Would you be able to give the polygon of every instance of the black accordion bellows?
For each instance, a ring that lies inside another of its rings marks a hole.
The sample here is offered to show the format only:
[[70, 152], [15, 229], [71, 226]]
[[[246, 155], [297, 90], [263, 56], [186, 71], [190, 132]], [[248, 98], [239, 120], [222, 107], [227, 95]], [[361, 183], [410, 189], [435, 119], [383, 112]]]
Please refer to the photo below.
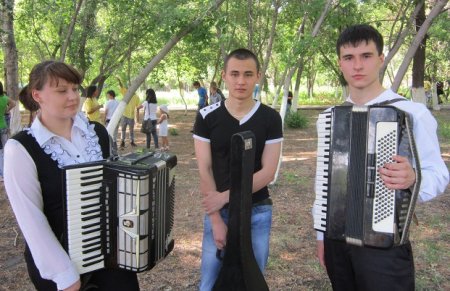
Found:
[[[407, 113], [392, 106], [380, 105], [370, 106], [337, 106], [319, 116], [318, 125], [318, 153], [316, 175], [316, 199], [314, 207], [314, 226], [316, 230], [324, 231], [327, 238], [345, 241], [354, 245], [388, 248], [407, 242], [410, 222], [412, 218], [420, 186], [421, 177], [419, 160], [412, 131], [412, 121]], [[395, 190], [387, 189], [380, 177], [378, 171], [384, 164], [392, 162], [392, 155], [400, 155], [408, 158], [416, 173], [416, 182], [413, 189]]]
[[177, 163], [177, 156], [167, 153], [132, 153], [122, 157], [115, 161], [106, 160], [73, 165], [63, 168], [63, 195], [65, 218], [65, 228], [63, 244], [71, 259], [77, 267], [80, 274], [104, 268], [120, 268], [136, 272], [141, 272], [151, 269], [171, 252], [174, 246], [172, 231], [174, 220], [174, 208], [175, 180], [173, 170]]

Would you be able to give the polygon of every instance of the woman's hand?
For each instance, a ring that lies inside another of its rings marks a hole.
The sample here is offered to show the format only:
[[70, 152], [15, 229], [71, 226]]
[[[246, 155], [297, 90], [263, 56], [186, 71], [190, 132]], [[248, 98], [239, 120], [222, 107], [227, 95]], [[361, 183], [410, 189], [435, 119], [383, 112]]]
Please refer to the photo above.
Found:
[[65, 289], [62, 290], [64, 291], [79, 291], [81, 287], [81, 281], [79, 280], [72, 285]]

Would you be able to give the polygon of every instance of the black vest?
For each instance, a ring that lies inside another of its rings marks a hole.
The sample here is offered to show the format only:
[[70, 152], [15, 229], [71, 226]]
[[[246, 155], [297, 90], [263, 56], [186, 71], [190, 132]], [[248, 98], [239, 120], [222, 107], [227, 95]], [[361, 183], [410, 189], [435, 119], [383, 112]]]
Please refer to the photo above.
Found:
[[[63, 197], [62, 188], [62, 171], [58, 166], [57, 162], [52, 159], [39, 145], [35, 138], [26, 131], [22, 131], [11, 137], [20, 142], [28, 152], [33, 159], [37, 169], [38, 179], [40, 183], [42, 193], [44, 209], [44, 213], [53, 231], [60, 242], [62, 241], [64, 229]], [[99, 138], [103, 158], [108, 158], [110, 153], [109, 146], [109, 136], [104, 126], [96, 122], [89, 122], [95, 124], [94, 130]], [[22, 177], [25, 179], [28, 177]]]

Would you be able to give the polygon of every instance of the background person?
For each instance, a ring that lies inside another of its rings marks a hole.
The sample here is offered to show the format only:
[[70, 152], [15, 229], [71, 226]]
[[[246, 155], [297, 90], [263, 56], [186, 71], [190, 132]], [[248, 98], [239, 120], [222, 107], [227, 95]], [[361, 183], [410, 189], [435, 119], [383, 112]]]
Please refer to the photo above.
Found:
[[[120, 149], [124, 149], [125, 145], [126, 133], [127, 126], [129, 129], [129, 134], [130, 144], [132, 147], [136, 147], [135, 140], [134, 130], [135, 120], [135, 116], [137, 108], [140, 104], [139, 98], [135, 93], [126, 106], [122, 115], [121, 122], [121, 140]], [[127, 89], [123, 87], [121, 87], [122, 96], [125, 96]], [[120, 78], [119, 81], [120, 83]]]
[[92, 121], [101, 122], [101, 115], [100, 110], [103, 106], [98, 103], [98, 91], [97, 86], [93, 85], [87, 88], [86, 99], [83, 106], [85, 112], [89, 120]]
[[16, 102], [7, 96], [4, 90], [2, 82], [0, 82], [0, 181], [3, 180], [3, 171], [4, 151], [4, 147], [9, 137], [9, 123], [5, 115], [9, 114], [10, 110], [16, 106]]
[[159, 128], [159, 137], [160, 137], [162, 141], [162, 145], [161, 149], [164, 151], [168, 151], [169, 149], [168, 130], [169, 110], [167, 105], [163, 105], [159, 106], [160, 116], [158, 120]]
[[[108, 125], [116, 109], [119, 104], [119, 102], [115, 99], [116, 95], [114, 90], [108, 90], [106, 94], [107, 98], [107, 102], [105, 104], [105, 126], [109, 126]], [[118, 126], [117, 126], [114, 131], [112, 139], [113, 141], [113, 148], [116, 153], [117, 151], [117, 144]]]
[[157, 118], [156, 113], [158, 108], [156, 94], [154, 90], [150, 88], [146, 92], [146, 100], [142, 104], [137, 107], [137, 110], [144, 107], [144, 115], [143, 120], [151, 119], [152, 129], [150, 133], [146, 133], [146, 148], [150, 150], [151, 139], [152, 135], [154, 141], [155, 149], [159, 149], [157, 130], [156, 132], [157, 122]]

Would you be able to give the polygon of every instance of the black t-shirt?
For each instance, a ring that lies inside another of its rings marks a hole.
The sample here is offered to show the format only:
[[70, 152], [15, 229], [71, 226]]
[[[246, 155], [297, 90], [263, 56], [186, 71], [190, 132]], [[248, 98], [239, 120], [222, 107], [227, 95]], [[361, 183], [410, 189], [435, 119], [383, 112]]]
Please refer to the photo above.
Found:
[[[230, 180], [230, 161], [231, 139], [232, 135], [236, 133], [249, 130], [254, 133], [256, 142], [255, 161], [254, 172], [258, 171], [262, 168], [261, 161], [265, 144], [282, 142], [282, 125], [280, 115], [273, 109], [257, 101], [251, 111], [240, 121], [236, 119], [229, 113], [225, 107], [224, 102], [219, 102], [206, 107], [200, 110], [197, 115], [194, 130], [194, 138], [211, 143], [212, 165], [213, 173], [217, 191], [222, 192], [229, 189]], [[252, 195], [253, 202], [257, 202], [265, 199], [269, 197], [268, 189], [265, 187]]]

